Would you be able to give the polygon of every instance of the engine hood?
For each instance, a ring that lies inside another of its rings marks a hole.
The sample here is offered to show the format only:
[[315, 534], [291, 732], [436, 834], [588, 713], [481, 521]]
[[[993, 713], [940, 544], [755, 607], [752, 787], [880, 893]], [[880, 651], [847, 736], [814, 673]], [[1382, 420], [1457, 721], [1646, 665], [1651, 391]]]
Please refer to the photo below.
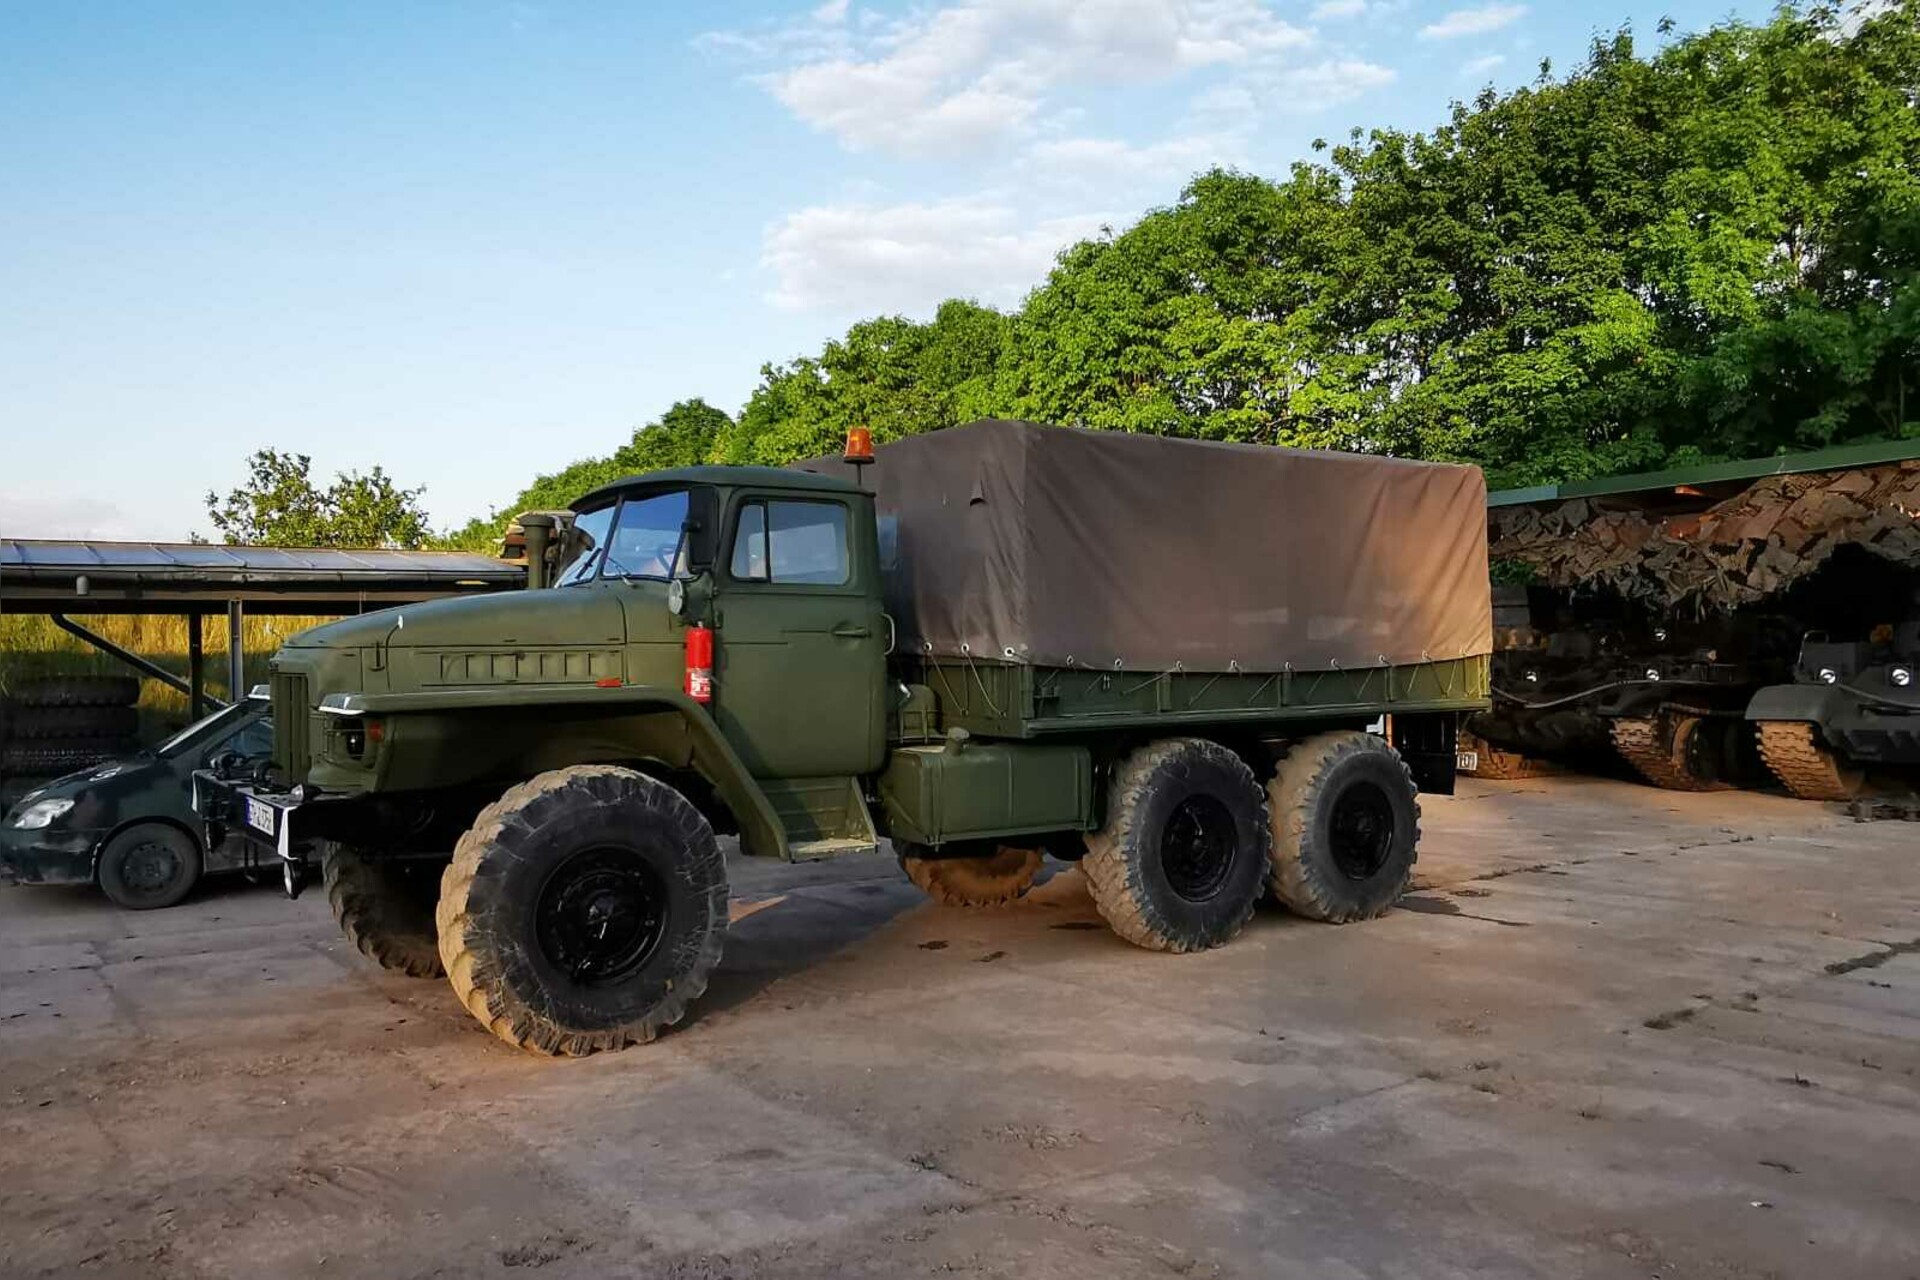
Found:
[[385, 609], [309, 629], [289, 639], [288, 648], [355, 648], [381, 643], [393, 648], [468, 646], [618, 644], [624, 642], [624, 615], [614, 592], [599, 585], [524, 591], [440, 600]]

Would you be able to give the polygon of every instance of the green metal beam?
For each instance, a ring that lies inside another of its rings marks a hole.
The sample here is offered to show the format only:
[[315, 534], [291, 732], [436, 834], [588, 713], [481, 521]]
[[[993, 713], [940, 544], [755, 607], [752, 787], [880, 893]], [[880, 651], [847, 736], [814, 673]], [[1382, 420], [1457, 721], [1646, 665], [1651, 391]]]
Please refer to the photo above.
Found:
[[1920, 439], [1839, 446], [1819, 451], [1734, 462], [1713, 463], [1664, 471], [1491, 492], [1488, 497], [1489, 508], [1669, 489], [1676, 487], [1758, 479], [1767, 476], [1847, 469], [1920, 459]]

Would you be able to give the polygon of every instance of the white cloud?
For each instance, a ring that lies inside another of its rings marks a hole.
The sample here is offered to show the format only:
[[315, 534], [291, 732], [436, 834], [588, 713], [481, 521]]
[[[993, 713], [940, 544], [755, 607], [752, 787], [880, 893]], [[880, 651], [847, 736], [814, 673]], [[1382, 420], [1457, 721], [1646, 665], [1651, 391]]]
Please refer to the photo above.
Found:
[[1519, 20], [1527, 11], [1527, 5], [1497, 3], [1453, 10], [1437, 21], [1421, 28], [1420, 35], [1428, 39], [1446, 39], [1487, 33], [1501, 29]]
[[846, 21], [849, 8], [849, 0], [827, 0], [811, 11], [811, 17], [817, 22], [828, 24], [836, 24]]
[[1037, 142], [1026, 151], [1025, 164], [1040, 179], [1054, 183], [1098, 185], [1111, 190], [1115, 184], [1176, 184], [1209, 167], [1240, 162], [1243, 148], [1238, 139], [1225, 135], [1193, 135], [1140, 145], [1113, 138], [1071, 137]]
[[907, 155], [951, 155], [956, 148], [978, 149], [1027, 129], [1046, 107], [1050, 90], [1072, 85], [1136, 85], [1165, 80], [1203, 68], [1241, 65], [1310, 43], [1310, 34], [1277, 18], [1260, 0], [958, 0], [864, 32], [845, 47], [822, 46], [817, 29], [809, 39], [769, 30], [710, 34], [701, 43], [789, 64], [763, 75], [759, 81], [798, 117], [854, 150], [878, 150]]
[[769, 300], [783, 308], [922, 312], [950, 296], [968, 296], [987, 302], [1012, 303], [1042, 279], [1060, 248], [1098, 232], [1105, 221], [1100, 215], [1079, 215], [1023, 225], [1014, 208], [986, 197], [884, 206], [825, 206], [802, 209], [767, 229], [761, 261], [777, 278]]
[[1393, 83], [1398, 75], [1392, 69], [1357, 59], [1338, 59], [1305, 66], [1289, 68], [1277, 72], [1255, 90], [1267, 109], [1305, 114], [1348, 102]]
[[[116, 504], [94, 497], [54, 497], [35, 492], [8, 490], [0, 493], [0, 536], [22, 539], [144, 540], [155, 536], [150, 528], [143, 528]], [[168, 540], [183, 541], [184, 531], [175, 530]]]
[[1497, 53], [1490, 53], [1473, 59], [1462, 66], [1459, 73], [1462, 79], [1473, 79], [1489, 73], [1505, 63], [1505, 55]]
[[1323, 0], [1309, 12], [1312, 21], [1326, 21], [1357, 17], [1364, 13], [1367, 7], [1366, 0]]

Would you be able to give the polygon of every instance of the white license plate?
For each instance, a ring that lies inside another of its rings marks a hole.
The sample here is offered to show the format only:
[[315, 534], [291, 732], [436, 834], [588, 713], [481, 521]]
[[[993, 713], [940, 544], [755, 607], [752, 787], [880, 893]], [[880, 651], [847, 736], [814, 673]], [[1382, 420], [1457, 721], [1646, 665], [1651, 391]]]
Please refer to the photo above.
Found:
[[275, 835], [277, 812], [273, 806], [252, 797], [246, 797], [246, 817], [247, 825], [270, 836]]
[[1466, 750], [1457, 752], [1457, 771], [1470, 773], [1477, 772], [1479, 760], [1477, 751]]

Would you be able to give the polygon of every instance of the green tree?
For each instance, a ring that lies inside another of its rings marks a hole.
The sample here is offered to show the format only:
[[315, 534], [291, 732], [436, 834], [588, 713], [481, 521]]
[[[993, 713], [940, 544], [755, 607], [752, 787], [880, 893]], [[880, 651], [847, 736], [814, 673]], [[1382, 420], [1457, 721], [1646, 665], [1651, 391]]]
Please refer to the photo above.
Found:
[[628, 476], [711, 461], [721, 436], [733, 425], [729, 415], [698, 398], [677, 402], [658, 419], [635, 430], [628, 442], [606, 457], [582, 459], [554, 473], [539, 476], [504, 507], [434, 540], [436, 546], [492, 553], [497, 550], [509, 519], [521, 513], [538, 510], [565, 510], [590, 490]]
[[1009, 335], [1006, 315], [969, 301], [948, 300], [926, 324], [893, 315], [856, 323], [843, 338], [829, 341], [819, 355], [763, 367], [762, 378], [734, 428], [722, 437], [717, 456], [727, 462], [778, 465], [831, 453], [842, 446], [848, 427], [867, 426], [880, 443], [997, 413], [996, 372]]
[[211, 490], [204, 497], [212, 524], [226, 544], [326, 547], [360, 549], [421, 547], [429, 537], [428, 525], [417, 501], [425, 488], [401, 489], [377, 466], [367, 473], [343, 472], [324, 490], [312, 483], [310, 456], [264, 448], [249, 457], [249, 481], [223, 497]]

